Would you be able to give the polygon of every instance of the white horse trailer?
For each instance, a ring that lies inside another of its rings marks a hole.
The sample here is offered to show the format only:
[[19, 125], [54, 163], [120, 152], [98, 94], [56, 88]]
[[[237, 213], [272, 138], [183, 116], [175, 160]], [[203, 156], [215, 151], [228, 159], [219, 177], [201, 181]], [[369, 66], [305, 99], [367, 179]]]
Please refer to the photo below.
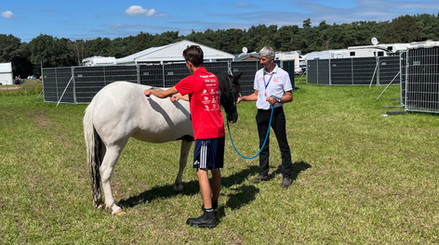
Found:
[[8, 63], [0, 63], [0, 85], [12, 85], [13, 83], [13, 79], [12, 66], [10, 62]]
[[302, 72], [302, 67], [300, 67], [300, 62], [302, 58], [301, 53], [298, 51], [289, 51], [287, 52], [277, 52], [275, 55], [275, 60], [294, 60], [295, 72], [295, 74], [301, 74]]
[[95, 66], [112, 65], [116, 65], [116, 58], [114, 57], [108, 57], [96, 56], [92, 56], [94, 57], [89, 57], [82, 60], [82, 65], [85, 66]]

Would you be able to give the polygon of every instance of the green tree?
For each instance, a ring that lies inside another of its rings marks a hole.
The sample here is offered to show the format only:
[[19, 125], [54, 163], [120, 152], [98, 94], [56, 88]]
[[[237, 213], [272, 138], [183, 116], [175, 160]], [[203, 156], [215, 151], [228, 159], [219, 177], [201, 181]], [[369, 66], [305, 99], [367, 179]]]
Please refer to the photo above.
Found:
[[85, 55], [85, 42], [82, 40], [77, 40], [73, 42], [69, 40], [68, 43], [69, 51], [70, 49], [72, 59], [75, 59], [75, 65], [79, 65], [81, 64], [83, 59], [86, 58]]
[[303, 22], [303, 27], [304, 28], [300, 29], [299, 35], [303, 38], [302, 41], [301, 48], [300, 50], [305, 53], [322, 50], [322, 42], [318, 27], [312, 27], [311, 25], [311, 21], [309, 18]]
[[187, 40], [191, 41], [205, 45], [208, 45], [208, 42], [206, 36], [206, 32], [208, 31], [202, 32], [197, 32], [193, 30], [192, 31], [192, 32], [184, 38]]
[[330, 48], [330, 44], [331, 44], [329, 37], [330, 29], [331, 26], [326, 23], [326, 21], [322, 21], [317, 28], [319, 34], [319, 38], [321, 41], [321, 48], [324, 50], [326, 50]]
[[113, 57], [119, 58], [127, 56], [133, 53], [130, 50], [129, 45], [132, 41], [134, 38], [133, 36], [129, 36], [129, 37], [122, 38], [120, 37], [113, 40], [112, 41], [111, 43], [112, 47], [112, 51], [111, 53]]
[[173, 43], [179, 40], [179, 32], [177, 31], [175, 32], [169, 31], [161, 34], [157, 34], [155, 35], [152, 43], [152, 47], [156, 47], [166, 45], [172, 43]]
[[0, 34], [0, 63], [7, 63], [11, 62], [13, 74], [18, 76], [19, 75], [23, 77], [32, 74], [32, 65], [28, 59], [29, 53], [26, 47], [26, 43], [22, 44], [20, 39], [12, 35]]
[[129, 50], [131, 54], [136, 53], [140, 51], [142, 51], [148, 48], [153, 47], [153, 41], [155, 37], [152, 35], [148, 33], [146, 33], [140, 32], [140, 33], [131, 39], [129, 44], [128, 46], [128, 50]]
[[40, 34], [39, 36], [33, 39], [29, 42], [28, 46], [30, 53], [30, 59], [34, 67], [34, 71], [39, 71], [40, 64], [44, 67], [53, 67], [68, 66], [77, 65], [75, 58], [71, 54], [69, 47], [70, 40], [65, 38], [59, 39], [55, 37], [48, 35]]
[[[204, 32], [205, 38], [205, 43], [201, 43], [207, 46], [213, 47], [215, 48], [217, 43], [218, 37], [217, 39], [218, 32], [216, 32], [210, 29], [208, 29]], [[197, 40], [196, 42], [198, 42]]]
[[12, 58], [16, 56], [16, 54], [19, 49], [21, 44], [21, 40], [15, 36], [11, 35], [0, 34], [0, 62], [11, 62]]
[[392, 22], [384, 28], [383, 33], [383, 42], [390, 43], [407, 43], [419, 40], [418, 39], [419, 33], [419, 28], [418, 30], [416, 20], [413, 16], [405, 15], [392, 20]]
[[311, 19], [309, 18], [303, 21], [303, 29], [310, 29], [312, 27], [311, 24]]
[[296, 44], [297, 35], [299, 31], [299, 27], [297, 25], [294, 25], [290, 26], [283, 26], [277, 30], [273, 37], [276, 50], [281, 51], [290, 51], [297, 50], [298, 46]]
[[27, 43], [22, 43], [18, 49], [14, 52], [14, 55], [11, 60], [13, 73], [17, 75], [21, 75], [22, 78], [35, 74], [39, 75], [41, 74], [40, 67], [34, 67], [32, 63], [31, 63], [29, 59], [30, 55], [29, 49], [27, 47]]
[[112, 43], [110, 39], [108, 38], [103, 38], [99, 37], [99, 38], [92, 40], [87, 40], [85, 43], [85, 57], [99, 56], [103, 56], [107, 57], [108, 56], [112, 56]]
[[414, 18], [416, 19], [417, 27], [419, 30], [419, 37], [418, 35], [419, 40], [438, 40], [439, 38], [439, 17], [435, 16], [436, 15], [424, 14], [420, 14], [422, 15], [418, 15]]
[[276, 49], [275, 43], [274, 36], [277, 31], [277, 25], [269, 25], [271, 26], [267, 27], [264, 25], [257, 25], [259, 26], [249, 28], [248, 33], [248, 37], [250, 38], [249, 43], [249, 50], [254, 50], [257, 52], [262, 48], [265, 46], [270, 46]]

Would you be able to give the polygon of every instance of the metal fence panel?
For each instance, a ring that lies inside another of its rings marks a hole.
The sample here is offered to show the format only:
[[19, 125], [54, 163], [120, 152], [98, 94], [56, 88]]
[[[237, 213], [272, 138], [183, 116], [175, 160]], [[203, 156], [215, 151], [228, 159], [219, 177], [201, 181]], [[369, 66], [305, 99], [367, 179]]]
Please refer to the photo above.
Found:
[[[44, 95], [44, 102], [58, 102], [62, 96], [61, 103], [74, 103], [75, 101], [73, 90], [73, 81], [70, 81], [72, 76], [72, 69], [69, 67], [65, 67], [63, 68], [51, 68], [43, 71], [43, 75], [45, 80], [47, 79], [48, 83], [44, 83], [43, 89]], [[68, 83], [70, 85], [67, 87]]]
[[343, 85], [352, 85], [387, 84], [394, 80], [399, 80], [399, 56], [393, 56], [391, 57], [346, 58], [332, 59], [327, 59], [307, 60], [307, 83], [312, 84]]
[[165, 87], [171, 87], [175, 86], [178, 82], [189, 75], [190, 75], [190, 73], [187, 68], [185, 63], [176, 63], [174, 64], [169, 64], [164, 66], [164, 71]]
[[306, 71], [307, 79], [307, 83], [310, 84], [322, 84], [329, 85], [331, 81], [330, 74], [330, 60], [318, 59], [314, 60], [308, 60], [307, 63], [307, 73]]
[[74, 79], [76, 91], [75, 90], [76, 96], [76, 103], [89, 103], [98, 91], [108, 84], [112, 82], [112, 79], [106, 79], [104, 70], [105, 71], [103, 66], [96, 66], [92, 67], [74, 67]]
[[319, 60], [308, 60], [307, 63], [306, 76], [307, 74], [307, 83], [310, 84], [318, 84], [319, 80], [318, 77], [319, 73], [318, 68]]
[[[159, 64], [149, 65], [143, 64], [116, 66], [69, 67], [59, 68], [43, 68], [44, 77], [43, 81], [44, 97], [46, 102], [58, 102], [64, 90], [66, 91], [61, 102], [66, 103], [89, 103], [96, 94], [100, 90], [107, 85], [115, 81], [125, 81], [158, 87], [171, 87], [190, 74], [185, 63], [174, 63], [172, 64]], [[208, 71], [216, 74], [223, 72], [243, 73], [240, 79], [240, 83], [243, 90], [243, 95], [251, 94], [254, 91], [253, 86], [254, 76], [257, 70], [263, 67], [257, 61], [250, 61], [246, 62], [206, 62], [204, 65]], [[294, 63], [284, 61], [280, 64], [286, 66], [285, 70], [290, 74], [294, 74]], [[294, 75], [291, 79], [294, 88]], [[281, 62], [276, 61], [277, 65]]]
[[47, 102], [54, 102], [58, 101], [57, 85], [56, 80], [56, 68], [46, 68], [45, 70], [44, 68], [43, 76], [44, 80], [43, 87], [44, 101]]
[[399, 81], [400, 71], [400, 61], [401, 59], [399, 55], [395, 55], [397, 56], [392, 56], [380, 57], [379, 60], [378, 75], [378, 79], [377, 83], [381, 85], [386, 85], [392, 82], [392, 84], [398, 84], [394, 81]]
[[238, 62], [232, 62], [231, 67], [233, 74], [236, 74], [242, 72], [242, 74], [239, 80], [240, 85], [242, 90], [242, 95], [248, 95], [253, 93], [254, 91], [254, 80], [255, 74], [258, 69], [260, 69], [260, 66], [258, 61], [242, 61]]
[[376, 73], [377, 67], [377, 58], [373, 57], [369, 58], [352, 58], [353, 67], [352, 71], [353, 83], [355, 85], [363, 85], [376, 84], [377, 77]]
[[204, 67], [210, 72], [215, 74], [219, 74], [225, 72], [229, 73], [229, 62], [207, 62], [209, 63], [204, 63]]
[[417, 111], [424, 112], [439, 113], [439, 47], [435, 47], [431, 48], [408, 49], [407, 62], [408, 62], [405, 92], [405, 109], [408, 111]]
[[146, 85], [148, 85], [156, 87], [165, 87], [164, 76], [164, 70], [162, 65], [158, 64], [154, 64], [152, 65], [141, 65], [139, 66], [140, 78], [140, 83]]
[[295, 90], [295, 61], [293, 60], [282, 60], [280, 63], [280, 67], [285, 70], [289, 74], [293, 90], [294, 88]]
[[128, 65], [121, 66], [116, 65], [114, 66], [102, 66], [104, 74], [103, 78], [105, 82], [105, 84], [108, 84], [115, 81], [127, 81], [135, 83], [139, 82], [138, 81], [138, 66]]
[[353, 67], [352, 60], [353, 59], [350, 58], [346, 59], [331, 59], [330, 65], [331, 73], [331, 84], [334, 85], [353, 85], [353, 71], [352, 73]]
[[318, 60], [318, 84], [330, 85], [331, 83], [331, 79], [330, 60]]

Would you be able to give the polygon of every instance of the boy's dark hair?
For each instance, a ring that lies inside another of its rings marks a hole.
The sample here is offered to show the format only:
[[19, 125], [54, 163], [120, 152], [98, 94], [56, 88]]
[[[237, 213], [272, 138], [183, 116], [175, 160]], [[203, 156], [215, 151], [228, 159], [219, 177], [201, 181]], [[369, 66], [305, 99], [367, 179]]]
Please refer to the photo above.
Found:
[[188, 46], [183, 52], [183, 56], [185, 59], [185, 61], [190, 61], [195, 67], [199, 67], [203, 65], [204, 54], [203, 53], [202, 49], [197, 45], [190, 45], [192, 46]]

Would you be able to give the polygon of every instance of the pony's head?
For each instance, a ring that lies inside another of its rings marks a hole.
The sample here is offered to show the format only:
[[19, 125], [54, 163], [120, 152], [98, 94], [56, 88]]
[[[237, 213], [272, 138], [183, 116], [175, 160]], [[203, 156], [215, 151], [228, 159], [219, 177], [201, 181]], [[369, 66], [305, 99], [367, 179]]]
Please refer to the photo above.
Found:
[[241, 88], [238, 80], [242, 74], [242, 72], [235, 76], [230, 75], [224, 72], [217, 76], [219, 82], [220, 90], [220, 98], [221, 104], [225, 111], [227, 115], [227, 120], [232, 123], [236, 122], [238, 118], [238, 114], [236, 104], [238, 98], [241, 92]]

